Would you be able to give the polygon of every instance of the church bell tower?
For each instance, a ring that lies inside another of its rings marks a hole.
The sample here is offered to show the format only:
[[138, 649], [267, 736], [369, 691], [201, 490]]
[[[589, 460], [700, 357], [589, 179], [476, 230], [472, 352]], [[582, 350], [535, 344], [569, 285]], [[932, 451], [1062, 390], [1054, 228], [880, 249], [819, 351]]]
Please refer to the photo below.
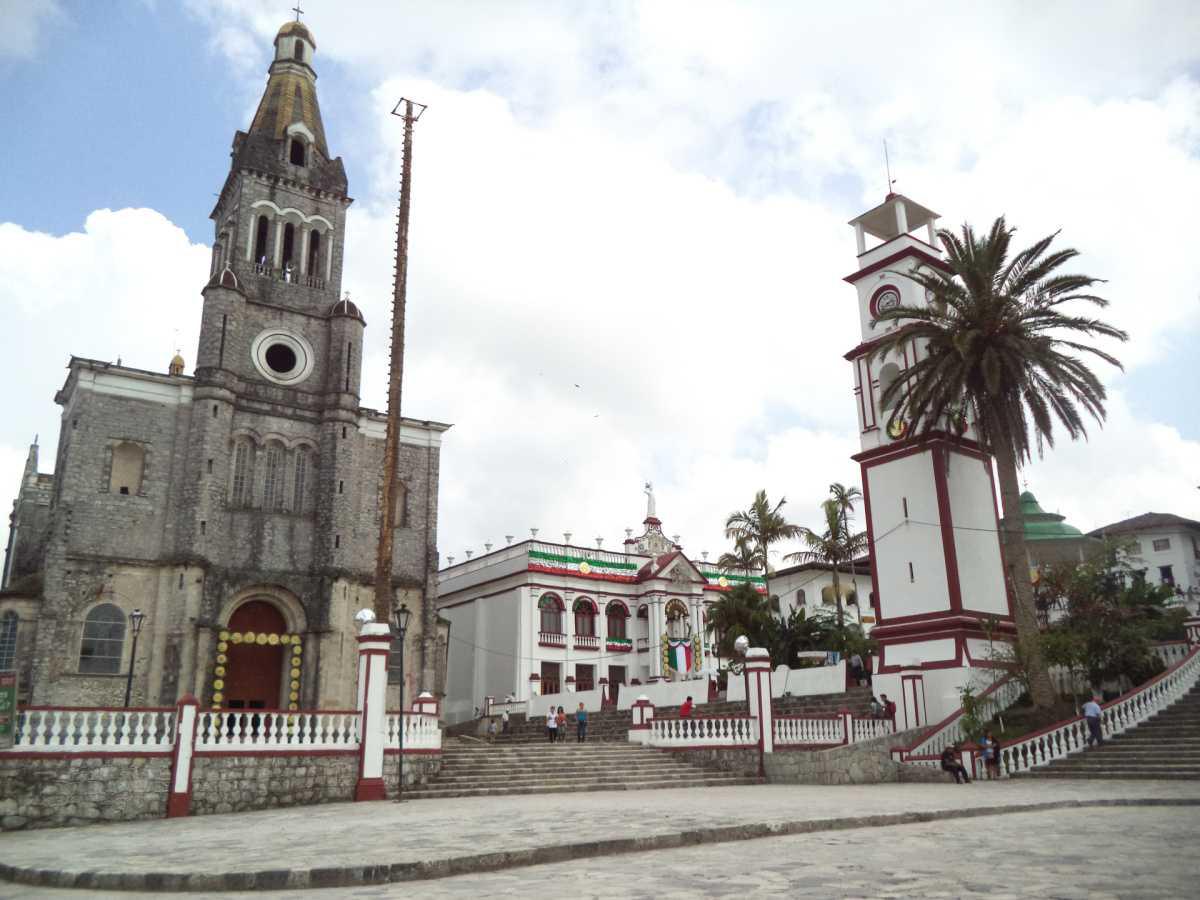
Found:
[[854, 458], [860, 465], [870, 544], [877, 622], [871, 634], [880, 644], [874, 688], [897, 703], [897, 728], [922, 726], [939, 720], [960, 706], [958, 688], [971, 682], [977, 691], [991, 684], [991, 677], [971, 680], [973, 670], [993, 668], [990, 643], [1015, 633], [1002, 562], [991, 458], [978, 444], [972, 423], [965, 416], [945, 422], [940, 428], [918, 435], [879, 402], [883, 392], [927, 349], [914, 339], [889, 356], [872, 354], [883, 337], [904, 324], [874, 321], [879, 314], [898, 305], [923, 306], [927, 301], [924, 289], [909, 276], [920, 268], [949, 269], [935, 243], [936, 213], [901, 195], [889, 193], [884, 203], [852, 220], [857, 242], [857, 270], [844, 279], [857, 289], [862, 341], [845, 355], [854, 370], [854, 398], [860, 426], [861, 451]]

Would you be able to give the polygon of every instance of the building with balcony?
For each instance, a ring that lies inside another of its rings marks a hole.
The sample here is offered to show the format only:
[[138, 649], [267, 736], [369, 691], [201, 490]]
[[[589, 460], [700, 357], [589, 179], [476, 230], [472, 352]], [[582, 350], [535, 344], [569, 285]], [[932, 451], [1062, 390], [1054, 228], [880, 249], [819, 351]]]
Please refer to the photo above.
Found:
[[[529, 539], [448, 566], [439, 572], [438, 612], [450, 625], [450, 647], [444, 713], [450, 723], [469, 719], [487, 696], [527, 700], [534, 696], [607, 687], [611, 703], [622, 688], [665, 680], [704, 679], [717, 668], [705, 633], [706, 609], [740, 580], [764, 590], [761, 577], [748, 573], [719, 571], [715, 565], [690, 558], [678, 543], [664, 535], [651, 495], [641, 537], [628, 532], [621, 552]], [[689, 648], [679, 658], [666, 652], [672, 646]], [[677, 667], [690, 651], [691, 663], [686, 672]]]

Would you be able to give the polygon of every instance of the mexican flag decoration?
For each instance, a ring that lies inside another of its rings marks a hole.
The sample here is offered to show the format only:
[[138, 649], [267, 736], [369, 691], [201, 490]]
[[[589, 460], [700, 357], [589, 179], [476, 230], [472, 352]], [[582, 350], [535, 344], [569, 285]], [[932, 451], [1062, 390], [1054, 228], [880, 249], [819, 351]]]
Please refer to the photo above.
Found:
[[670, 639], [668, 649], [668, 665], [677, 672], [685, 673], [691, 671], [693, 656], [693, 645], [691, 639]]

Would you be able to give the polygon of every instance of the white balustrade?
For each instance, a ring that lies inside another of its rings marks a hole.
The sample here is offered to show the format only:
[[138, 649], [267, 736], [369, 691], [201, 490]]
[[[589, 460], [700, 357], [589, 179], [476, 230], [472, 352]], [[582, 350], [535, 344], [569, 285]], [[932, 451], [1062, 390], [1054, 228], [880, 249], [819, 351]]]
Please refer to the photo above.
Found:
[[815, 745], [822, 746], [841, 744], [845, 742], [844, 718], [840, 716], [832, 717], [777, 717], [773, 719], [774, 731], [774, 742], [776, 747]]
[[[962, 728], [963, 710], [960, 708], [923, 735], [921, 739], [901, 754], [904, 762], [917, 762], [910, 757], [932, 757], [937, 758], [945, 747], [967, 739]], [[1014, 679], [1009, 678], [999, 682], [981, 694], [979, 698], [988, 701], [988, 712], [993, 715], [1008, 708], [1021, 696], [1023, 689], [1020, 682]]]
[[1152, 651], [1168, 667], [1175, 665], [1184, 660], [1189, 652], [1189, 644], [1185, 641], [1169, 641], [1153, 645]]
[[886, 736], [895, 733], [894, 723], [891, 719], [857, 718], [852, 719], [852, 742], [864, 741]]
[[705, 717], [670, 719], [651, 719], [650, 724], [650, 737], [648, 743], [652, 747], [686, 748], [690, 747], [753, 746], [758, 743], [758, 720], [752, 717], [732, 716], [728, 717]]
[[196, 752], [209, 751], [342, 750], [358, 749], [359, 739], [358, 732], [359, 714], [354, 711], [319, 711], [307, 712], [287, 711], [227, 710], [201, 712], [197, 725]]
[[18, 712], [14, 749], [41, 752], [91, 752], [170, 751], [174, 743], [175, 708], [118, 710], [87, 708], [29, 708]]
[[[1101, 729], [1105, 739], [1119, 734], [1139, 724], [1169, 706], [1194, 687], [1200, 677], [1200, 647], [1186, 654], [1184, 660], [1144, 685], [1102, 706]], [[1001, 771], [1008, 775], [1029, 770], [1085, 749], [1088, 736], [1087, 726], [1082, 717], [1076, 717], [1001, 747]]]
[[407, 712], [402, 714], [398, 713], [388, 713], [385, 717], [385, 741], [384, 745], [386, 749], [401, 749], [400, 728], [404, 728], [402, 748], [405, 752], [420, 750], [439, 750], [442, 745], [442, 736], [437, 715], [433, 714]]

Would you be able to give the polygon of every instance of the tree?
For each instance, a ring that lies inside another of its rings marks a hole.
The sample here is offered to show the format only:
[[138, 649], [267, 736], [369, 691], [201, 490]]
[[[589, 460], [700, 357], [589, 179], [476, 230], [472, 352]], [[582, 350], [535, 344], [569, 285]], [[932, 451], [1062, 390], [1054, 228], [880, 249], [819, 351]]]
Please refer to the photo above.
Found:
[[[845, 509], [835, 490], [834, 496], [822, 503], [826, 527], [822, 534], [806, 527], [801, 527], [799, 537], [807, 549], [786, 555], [785, 559], [802, 563], [816, 563], [831, 568], [836, 606], [836, 621], [839, 628], [845, 627], [844, 610], [840, 587], [839, 566], [849, 564], [857, 557], [869, 550], [866, 533], [850, 534], [847, 529], [848, 521]], [[843, 498], [850, 495], [840, 483], [830, 487], [840, 489]]]
[[750, 641], [752, 646], [768, 646], [770, 622], [773, 618], [767, 602], [751, 583], [741, 582], [726, 592], [709, 608], [706, 631], [715, 635], [718, 655], [727, 659], [734, 656], [734, 641], [744, 634]]
[[725, 551], [717, 561], [718, 568], [725, 572], [740, 571], [752, 571], [760, 567], [756, 550], [746, 538], [736, 538], [733, 551]]
[[961, 430], [971, 417], [980, 445], [995, 457], [1004, 513], [1002, 535], [1018, 634], [1029, 651], [1031, 696], [1037, 707], [1052, 707], [1055, 695], [1040, 650], [1033, 592], [1025, 565], [1026, 556], [1017, 469], [1054, 441], [1054, 424], [1060, 424], [1072, 440], [1086, 435], [1084, 415], [1104, 423], [1106, 390], [1084, 359], [1090, 355], [1121, 369], [1117, 358], [1088, 342], [1095, 338], [1126, 341], [1126, 333], [1098, 319], [1066, 312], [1064, 305], [1076, 301], [1104, 308], [1108, 301], [1089, 292], [1100, 280], [1086, 275], [1060, 273], [1060, 268], [1079, 254], [1072, 248], [1048, 252], [1055, 233], [1009, 257], [1013, 230], [1001, 216], [981, 238], [966, 224], [959, 235], [947, 230], [937, 231], [949, 268], [922, 266], [908, 276], [925, 292], [926, 306], [901, 305], [880, 313], [875, 322], [903, 324], [883, 337], [870, 356], [898, 355], [909, 344], [925, 348], [903, 374], [884, 389], [880, 403], [891, 411], [887, 425], [906, 420], [915, 436], [945, 430], [949, 424]]
[[787, 522], [781, 511], [787, 500], [783, 497], [772, 507], [764, 489], [756, 493], [753, 503], [748, 509], [730, 513], [726, 523], [726, 537], [735, 542], [735, 548], [741, 542], [753, 550], [752, 557], [756, 568], [762, 568], [766, 596], [770, 598], [769, 584], [770, 570], [769, 557], [771, 544], [795, 538], [800, 534], [800, 527]]

